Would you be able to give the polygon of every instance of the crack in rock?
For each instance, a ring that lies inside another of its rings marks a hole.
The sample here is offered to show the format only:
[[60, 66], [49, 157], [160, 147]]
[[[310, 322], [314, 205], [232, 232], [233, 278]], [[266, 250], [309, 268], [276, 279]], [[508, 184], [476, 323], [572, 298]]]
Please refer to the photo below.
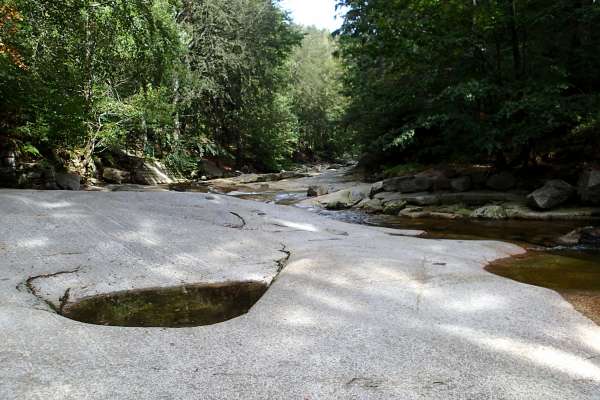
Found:
[[60, 303], [58, 309], [55, 304], [50, 301], [43, 298], [38, 292], [33, 283], [36, 280], [41, 279], [45, 279], [67, 274], [74, 274], [80, 271], [81, 267], [77, 267], [76, 269], [67, 271], [60, 271], [55, 273], [45, 274], [30, 277], [25, 281], [24, 285], [32, 295], [42, 301], [50, 307], [55, 312], [60, 314], [70, 295], [71, 288], [67, 289], [64, 295], [59, 298]]
[[229, 224], [225, 224], [226, 227], [238, 229], [242, 229], [247, 225], [246, 221], [242, 216], [235, 212], [228, 212], [232, 215], [238, 218], [241, 222], [241, 224], [239, 225]]

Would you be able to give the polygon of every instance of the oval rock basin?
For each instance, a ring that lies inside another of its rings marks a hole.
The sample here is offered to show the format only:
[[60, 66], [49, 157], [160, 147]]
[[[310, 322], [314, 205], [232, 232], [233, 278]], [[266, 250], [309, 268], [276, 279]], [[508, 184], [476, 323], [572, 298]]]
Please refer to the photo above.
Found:
[[229, 282], [213, 284], [192, 285], [164, 288], [156, 288], [117, 292], [84, 298], [79, 301], [65, 304], [61, 307], [60, 314], [67, 318], [81, 322], [98, 325], [128, 327], [191, 327], [215, 324], [246, 314], [268, 289], [268, 285], [262, 282]]

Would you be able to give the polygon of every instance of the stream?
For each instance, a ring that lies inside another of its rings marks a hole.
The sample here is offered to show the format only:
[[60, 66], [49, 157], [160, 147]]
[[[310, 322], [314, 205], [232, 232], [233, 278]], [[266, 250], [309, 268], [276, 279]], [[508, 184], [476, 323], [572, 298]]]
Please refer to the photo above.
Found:
[[[449, 220], [430, 218], [413, 219], [405, 217], [382, 215], [372, 215], [353, 210], [332, 211], [310, 207], [309, 210], [333, 219], [350, 223], [406, 230], [421, 230], [425, 232], [424, 238], [462, 240], [496, 240], [514, 243], [526, 249], [527, 254], [494, 262], [485, 269], [491, 273], [523, 283], [547, 288], [557, 291], [579, 311], [600, 325], [600, 250], [591, 248], [579, 247], [562, 247], [557, 245], [557, 239], [578, 228], [593, 225], [594, 221], [532, 221], [510, 220], [495, 221], [485, 220]], [[233, 187], [214, 187], [204, 184], [196, 186], [179, 186], [171, 189], [180, 191], [209, 192], [224, 194], [238, 198], [282, 205], [293, 206], [307, 198], [306, 190], [275, 190], [267, 184], [258, 189], [241, 186]]]

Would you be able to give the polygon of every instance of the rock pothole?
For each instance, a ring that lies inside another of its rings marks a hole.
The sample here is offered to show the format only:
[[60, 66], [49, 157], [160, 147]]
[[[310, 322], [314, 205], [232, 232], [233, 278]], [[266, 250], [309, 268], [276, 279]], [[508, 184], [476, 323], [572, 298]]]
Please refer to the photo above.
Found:
[[246, 314], [267, 291], [268, 285], [262, 282], [247, 281], [245, 282], [229, 282], [210, 284], [187, 285], [176, 287], [143, 289], [110, 293], [84, 298], [78, 301], [64, 304], [58, 312], [65, 317], [80, 322], [97, 325], [128, 327], [160, 327], [175, 328], [205, 326], [223, 322]]

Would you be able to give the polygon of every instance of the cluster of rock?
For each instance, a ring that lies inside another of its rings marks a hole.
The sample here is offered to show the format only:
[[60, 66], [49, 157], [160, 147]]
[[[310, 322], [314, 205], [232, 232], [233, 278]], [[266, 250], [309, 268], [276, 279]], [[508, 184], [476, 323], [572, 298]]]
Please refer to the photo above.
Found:
[[25, 163], [9, 167], [5, 166], [0, 169], [0, 187], [29, 188], [39, 190], [80, 190], [81, 186], [81, 178], [79, 175], [66, 172], [57, 172], [53, 166], [47, 164], [29, 163]]
[[[546, 211], [554, 209], [578, 198], [581, 204], [600, 205], [600, 170], [590, 169], [583, 172], [577, 188], [562, 180], [550, 180], [531, 193], [525, 188], [519, 187], [519, 182], [511, 172], [502, 172], [490, 174], [484, 169], [474, 169], [460, 173], [450, 170], [430, 170], [414, 175], [393, 178], [380, 181], [371, 185], [365, 184], [330, 194], [326, 187], [310, 187], [308, 196], [319, 196], [312, 202], [328, 209], [341, 209], [356, 208], [372, 213], [417, 217], [429, 216], [455, 218], [465, 217], [491, 219], [501, 219], [517, 217], [528, 212], [541, 214]], [[445, 211], [452, 205], [452, 211]]]
[[[14, 157], [0, 157], [0, 187], [25, 188], [39, 190], [82, 190], [82, 178], [79, 174], [59, 171], [56, 167], [46, 162], [32, 163], [16, 163]], [[121, 184], [132, 183], [142, 185], [150, 185], [169, 184], [175, 182], [169, 175], [165, 166], [158, 162], [139, 158], [131, 158], [127, 164], [128, 170], [109, 167], [100, 168], [102, 180], [108, 183]], [[90, 181], [96, 182], [95, 178]]]

